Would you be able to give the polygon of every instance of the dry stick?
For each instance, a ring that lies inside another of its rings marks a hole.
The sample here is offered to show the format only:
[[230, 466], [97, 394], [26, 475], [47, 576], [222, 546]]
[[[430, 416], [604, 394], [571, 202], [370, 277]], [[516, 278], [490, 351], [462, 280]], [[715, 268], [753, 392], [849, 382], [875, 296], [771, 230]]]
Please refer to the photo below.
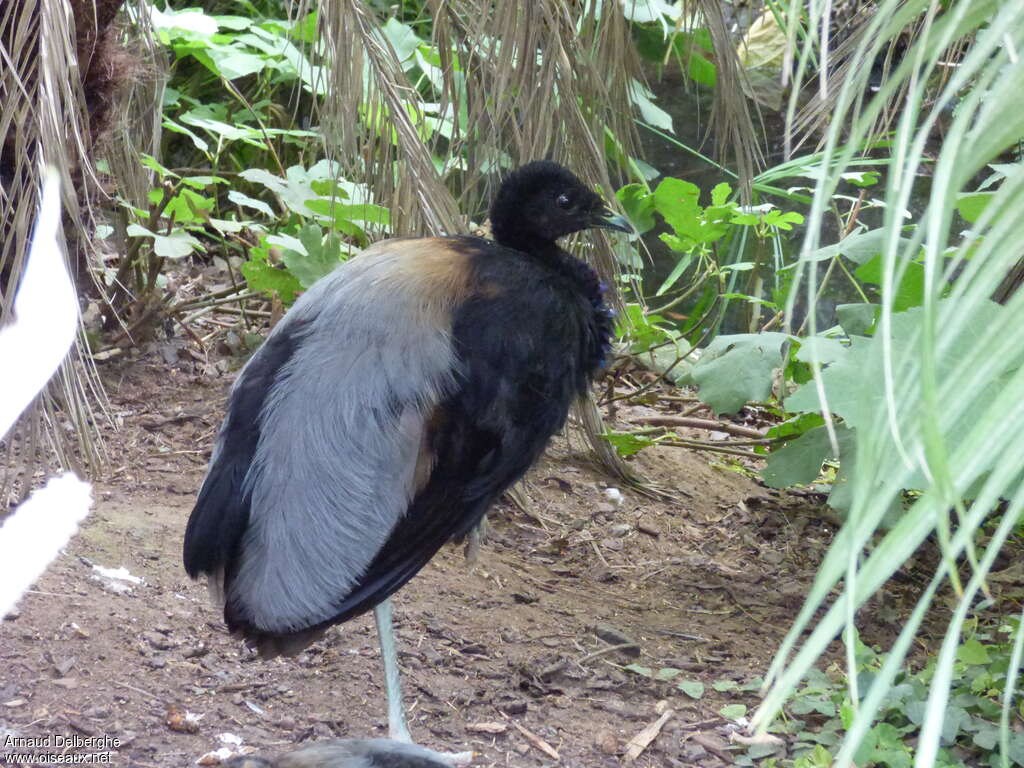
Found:
[[709, 419], [667, 415], [656, 416], [642, 417], [636, 420], [639, 423], [664, 426], [678, 426], [724, 432], [732, 435], [754, 439], [764, 439], [766, 435], [759, 430]]
[[767, 457], [756, 454], [752, 452], [739, 449], [733, 449], [701, 443], [693, 441], [681, 441], [659, 441], [658, 445], [662, 446], [683, 447], [712, 452], [738, 456], [747, 458], [762, 459]]
[[590, 543], [595, 553], [598, 557], [604, 566], [610, 568], [610, 566], [597, 544], [592, 538]]
[[[232, 294], [236, 294], [246, 286], [243, 285], [234, 285], [212, 292], [208, 293], [196, 298], [183, 300], [170, 307], [168, 311], [173, 312], [178, 312], [192, 308], [196, 308], [207, 305], [211, 299], [218, 299], [232, 296]], [[260, 295], [258, 292], [252, 295]]]
[[217, 307], [217, 311], [232, 314], [245, 315], [249, 315], [257, 317], [272, 317], [274, 313], [264, 310], [255, 310], [251, 309], [245, 310], [241, 308], [231, 307], [222, 307]]
[[666, 722], [672, 717], [675, 711], [668, 709], [660, 716], [658, 720], [648, 725], [631, 739], [627, 744], [624, 759], [624, 763], [631, 763], [637, 760], [647, 747], [657, 738]]
[[174, 314], [180, 312], [185, 309], [197, 309], [201, 307], [210, 307], [219, 306], [225, 304], [238, 303], [246, 300], [263, 297], [262, 293], [249, 291], [251, 292], [234, 295], [228, 295], [224, 297], [217, 297], [207, 296], [200, 300], [195, 300], [175, 305], [168, 309], [168, 314]]
[[575, 661], [576, 664], [580, 665], [606, 654], [628, 649], [640, 649], [639, 643], [633, 642], [627, 642], [608, 646], [594, 652], [590, 653]]
[[514, 726], [531, 744], [554, 760], [560, 761], [560, 755], [553, 747], [541, 738], [518, 723], [510, 718], [506, 713], [502, 712], [500, 714]]

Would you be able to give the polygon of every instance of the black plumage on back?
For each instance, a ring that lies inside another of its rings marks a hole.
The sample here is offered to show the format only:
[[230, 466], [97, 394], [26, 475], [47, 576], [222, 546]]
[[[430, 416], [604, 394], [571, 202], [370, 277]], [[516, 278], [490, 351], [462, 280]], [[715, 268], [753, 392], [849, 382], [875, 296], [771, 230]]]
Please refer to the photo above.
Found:
[[582, 395], [607, 354], [612, 324], [596, 273], [556, 245], [559, 237], [594, 226], [629, 231], [625, 220], [612, 215], [599, 197], [560, 165], [538, 161], [513, 172], [503, 183], [490, 212], [495, 241], [462, 236], [385, 241], [342, 266], [303, 295], [238, 377], [211, 466], [185, 534], [185, 563], [190, 576], [204, 573], [223, 579], [227, 624], [272, 654], [305, 642], [315, 631], [363, 613], [391, 595], [417, 573], [446, 541], [466, 534], [500, 495], [527, 471], [565, 420], [572, 400]]

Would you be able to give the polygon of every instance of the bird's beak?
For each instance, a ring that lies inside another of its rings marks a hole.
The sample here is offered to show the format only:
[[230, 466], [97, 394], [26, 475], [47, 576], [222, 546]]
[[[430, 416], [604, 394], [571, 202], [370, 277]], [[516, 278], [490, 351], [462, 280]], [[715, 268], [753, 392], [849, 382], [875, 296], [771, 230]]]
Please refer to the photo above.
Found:
[[591, 228], [602, 228], [616, 230], [631, 234], [635, 231], [629, 221], [624, 217], [614, 213], [607, 208], [604, 208], [594, 214], [589, 223]]

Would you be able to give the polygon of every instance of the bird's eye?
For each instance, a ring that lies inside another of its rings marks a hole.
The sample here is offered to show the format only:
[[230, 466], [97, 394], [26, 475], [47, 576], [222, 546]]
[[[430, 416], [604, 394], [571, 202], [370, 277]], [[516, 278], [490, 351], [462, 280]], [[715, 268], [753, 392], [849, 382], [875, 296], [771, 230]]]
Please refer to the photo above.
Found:
[[563, 209], [567, 209], [571, 206], [572, 202], [569, 196], [565, 193], [558, 195], [555, 202], [558, 207]]

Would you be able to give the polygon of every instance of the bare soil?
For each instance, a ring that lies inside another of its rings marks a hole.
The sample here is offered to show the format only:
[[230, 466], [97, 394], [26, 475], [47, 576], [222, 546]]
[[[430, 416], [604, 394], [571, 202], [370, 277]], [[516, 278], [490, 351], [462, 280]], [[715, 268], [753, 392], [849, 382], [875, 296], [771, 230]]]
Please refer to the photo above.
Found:
[[[715, 766], [728, 761], [733, 724], [718, 713], [725, 703], [758, 703], [754, 692], [717, 692], [714, 681], [746, 682], [763, 672], [804, 596], [833, 531], [812, 500], [769, 491], [715, 456], [672, 447], [644, 450], [632, 462], [652, 482], [677, 491], [674, 500], [654, 499], [623, 486], [618, 506], [606, 493], [610, 481], [591, 465], [580, 440], [558, 439], [525, 482], [526, 511], [505, 501], [492, 512], [490, 534], [474, 569], [466, 565], [461, 547], [449, 546], [394, 599], [405, 688], [414, 738], [435, 749], [476, 751], [479, 766], [619, 766], [629, 741], [669, 708], [674, 712], [635, 763], [639, 766]], [[0, 761], [8, 735], [63, 741], [54, 751], [70, 754], [110, 751], [110, 764], [142, 767], [183, 767], [225, 744], [228, 733], [261, 753], [285, 751], [314, 738], [386, 736], [386, 717], [375, 630], [368, 615], [347, 623], [294, 659], [260, 660], [227, 633], [203, 586], [187, 579], [179, 560], [183, 530], [202, 477], [232, 375], [216, 376], [214, 366], [154, 350], [103, 372], [118, 428], [107, 435], [110, 464], [94, 488], [95, 508], [80, 534], [0, 629]], [[99, 577], [94, 567], [124, 568], [143, 581], [126, 591]], [[625, 668], [628, 664], [683, 670], [674, 680], [660, 681]], [[692, 699], [675, 685], [682, 680], [704, 682], [705, 695]], [[616, 419], [629, 419], [635, 406], [618, 409]]]

